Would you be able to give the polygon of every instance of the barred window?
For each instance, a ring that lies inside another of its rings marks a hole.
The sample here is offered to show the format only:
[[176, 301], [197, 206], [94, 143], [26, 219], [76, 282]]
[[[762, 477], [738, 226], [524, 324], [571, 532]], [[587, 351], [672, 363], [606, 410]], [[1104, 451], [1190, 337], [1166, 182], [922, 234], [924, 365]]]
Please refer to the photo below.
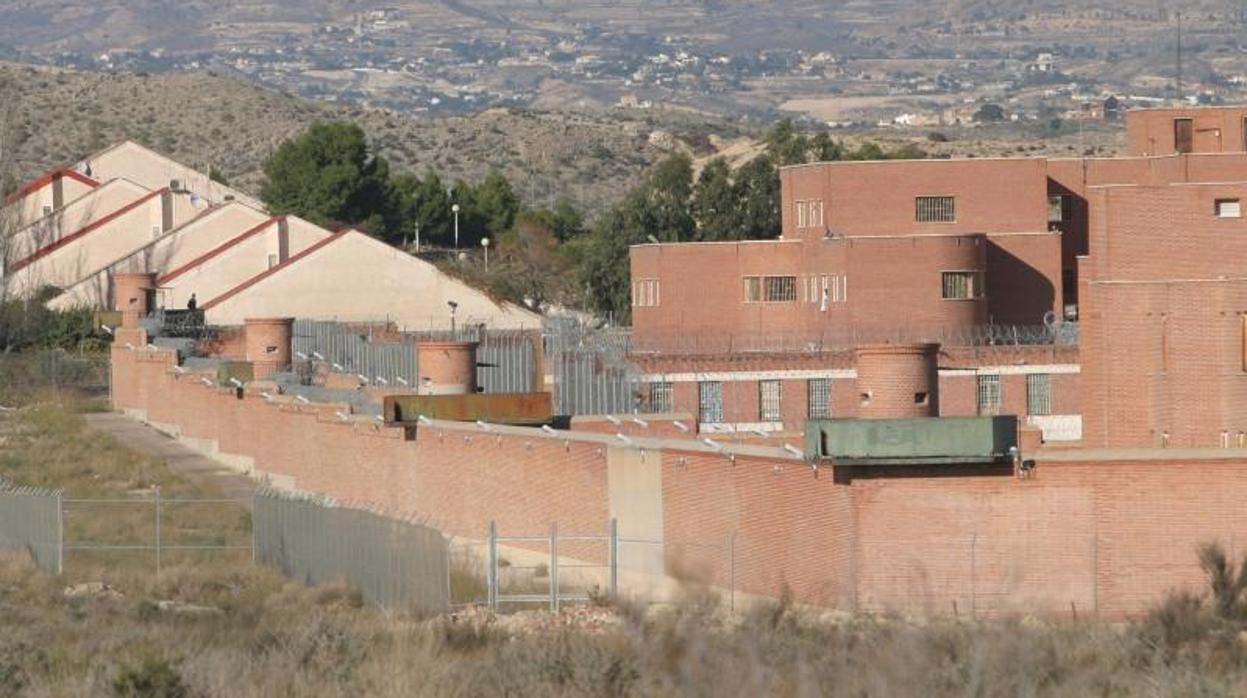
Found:
[[649, 409], [652, 413], [659, 414], [667, 414], [674, 411], [673, 390], [673, 384], [669, 382], [658, 382], [649, 384]]
[[808, 200], [806, 201], [795, 201], [796, 222], [797, 228], [814, 228], [823, 226], [823, 200]]
[[1069, 218], [1068, 209], [1070, 198], [1065, 195], [1054, 195], [1048, 197], [1048, 223], [1060, 223], [1065, 221]]
[[782, 421], [781, 404], [781, 382], [777, 380], [764, 380], [759, 382], [759, 421], [766, 422], [777, 422]]
[[831, 379], [825, 378], [809, 379], [807, 386], [808, 413], [809, 419], [831, 419]]
[[999, 413], [1001, 405], [1001, 384], [999, 375], [978, 375], [977, 380], [977, 403], [979, 415], [995, 415]]
[[975, 271], [944, 271], [942, 275], [942, 298], [948, 300], [964, 300], [981, 298], [984, 294], [983, 273]]
[[797, 302], [797, 285], [795, 276], [750, 276], [744, 278], [744, 286], [745, 302]]
[[722, 384], [718, 382], [700, 382], [699, 387], [699, 423], [721, 423], [723, 419]]
[[640, 279], [632, 283], [632, 301], [633, 307], [654, 307], [659, 305], [659, 281], [656, 279]]
[[955, 222], [955, 199], [951, 196], [920, 196], [915, 198], [915, 222]]
[[1050, 378], [1048, 374], [1028, 374], [1026, 378], [1027, 400], [1027, 414], [1034, 416], [1045, 416], [1051, 414]]
[[829, 303], [842, 303], [847, 302], [847, 276], [840, 274], [817, 274], [804, 277], [804, 284], [805, 292], [804, 297], [806, 302], [820, 304], [825, 300]]

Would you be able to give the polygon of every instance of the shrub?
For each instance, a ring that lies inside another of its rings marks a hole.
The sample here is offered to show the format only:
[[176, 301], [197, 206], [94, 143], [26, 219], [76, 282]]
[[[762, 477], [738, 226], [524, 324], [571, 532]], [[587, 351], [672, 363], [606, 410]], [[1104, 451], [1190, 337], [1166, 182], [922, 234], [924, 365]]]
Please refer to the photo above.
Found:
[[148, 657], [138, 666], [124, 666], [112, 685], [114, 694], [120, 698], [184, 698], [189, 693], [180, 675], [167, 660]]

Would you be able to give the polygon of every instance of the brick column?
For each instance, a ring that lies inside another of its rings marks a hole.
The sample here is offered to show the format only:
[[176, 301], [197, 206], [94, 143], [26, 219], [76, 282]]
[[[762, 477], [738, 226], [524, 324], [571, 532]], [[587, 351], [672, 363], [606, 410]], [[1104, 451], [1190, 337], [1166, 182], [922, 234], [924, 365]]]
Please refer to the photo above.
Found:
[[244, 321], [244, 343], [246, 360], [253, 364], [255, 379], [262, 380], [273, 374], [287, 369], [291, 366], [293, 326], [294, 318], [249, 318]]

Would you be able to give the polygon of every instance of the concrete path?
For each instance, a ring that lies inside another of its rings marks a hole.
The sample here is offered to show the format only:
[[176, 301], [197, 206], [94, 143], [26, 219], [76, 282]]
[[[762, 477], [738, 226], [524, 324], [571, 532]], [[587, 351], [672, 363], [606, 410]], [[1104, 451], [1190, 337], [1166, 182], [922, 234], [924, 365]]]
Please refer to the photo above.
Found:
[[257, 483], [247, 476], [226, 468], [213, 460], [187, 447], [163, 433], [143, 423], [118, 413], [94, 413], [85, 415], [88, 427], [95, 431], [107, 434], [137, 451], [162, 460], [175, 472], [202, 482], [210, 482], [218, 488], [222, 498], [237, 499], [249, 510], [253, 507], [252, 497], [257, 488]]

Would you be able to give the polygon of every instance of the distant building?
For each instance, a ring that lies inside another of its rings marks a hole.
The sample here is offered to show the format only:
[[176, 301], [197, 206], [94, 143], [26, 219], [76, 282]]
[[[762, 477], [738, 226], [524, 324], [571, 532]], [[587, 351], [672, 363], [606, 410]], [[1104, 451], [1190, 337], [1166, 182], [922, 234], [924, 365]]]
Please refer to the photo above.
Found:
[[147, 290], [152, 308], [183, 309], [193, 294], [211, 324], [240, 324], [248, 317], [297, 317], [313, 319], [381, 320], [423, 329], [438, 329], [450, 325], [449, 303], [457, 305], [459, 321], [499, 328], [536, 328], [541, 316], [517, 305], [501, 301], [446, 275], [433, 266], [354, 230], [336, 234], [294, 216], [270, 216], [258, 201], [202, 173], [128, 141], [92, 156], [71, 167], [50, 172], [23, 186], [5, 202], [20, 224], [7, 243], [3, 267], [7, 293], [28, 299], [49, 286], [62, 290], [48, 305], [56, 309], [113, 307], [118, 275], [146, 275], [155, 280]]

